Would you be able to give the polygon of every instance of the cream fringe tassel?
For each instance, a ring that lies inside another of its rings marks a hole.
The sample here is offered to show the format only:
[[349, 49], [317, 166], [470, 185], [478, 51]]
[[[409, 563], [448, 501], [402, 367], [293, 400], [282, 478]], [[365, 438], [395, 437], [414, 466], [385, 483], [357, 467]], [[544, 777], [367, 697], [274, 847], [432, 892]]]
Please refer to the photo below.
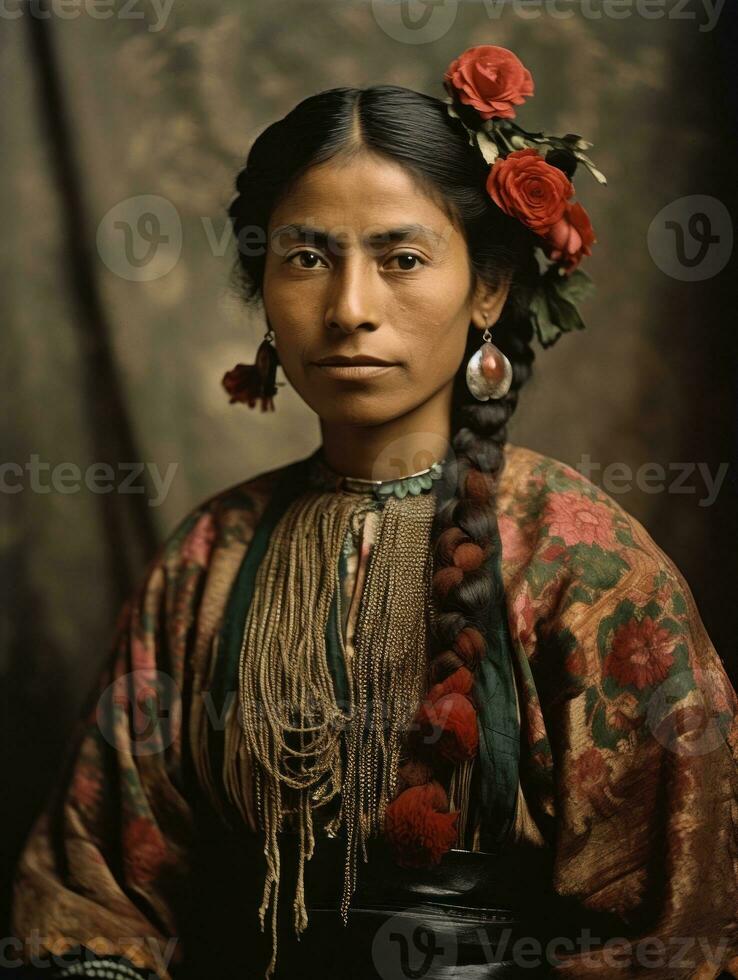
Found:
[[[304, 862], [312, 857], [315, 842], [312, 810], [340, 794], [340, 810], [327, 827], [330, 837], [345, 823], [347, 840], [341, 915], [345, 925], [355, 884], [358, 846], [367, 861], [366, 841], [373, 833], [381, 833], [386, 805], [394, 796], [402, 738], [425, 692], [429, 619], [432, 615], [430, 534], [436, 503], [433, 492], [387, 499], [381, 512], [360, 605], [352, 656], [346, 664], [349, 704], [347, 712], [337, 705], [326, 655], [325, 632], [331, 602], [338, 585], [338, 561], [354, 512], [377, 505], [371, 496], [339, 491], [309, 491], [292, 502], [276, 525], [256, 575], [254, 594], [246, 621], [239, 667], [240, 744], [227, 746], [228, 792], [245, 794], [238, 804], [244, 814], [250, 811], [248, 773], [255, 779], [259, 819], [265, 834], [266, 877], [259, 917], [262, 931], [267, 910], [272, 902], [272, 955], [265, 977], [272, 977], [276, 963], [280, 860], [277, 833], [284, 828], [284, 815], [294, 813], [299, 832], [299, 860], [293, 919], [298, 937], [308, 923], [304, 892]], [[342, 773], [341, 740], [346, 739], [346, 773]]]

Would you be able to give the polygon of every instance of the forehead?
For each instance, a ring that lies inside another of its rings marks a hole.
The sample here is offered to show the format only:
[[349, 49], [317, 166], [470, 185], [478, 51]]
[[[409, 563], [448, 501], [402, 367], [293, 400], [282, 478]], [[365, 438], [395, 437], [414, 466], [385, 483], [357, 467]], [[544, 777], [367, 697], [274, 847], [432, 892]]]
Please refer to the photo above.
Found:
[[423, 225], [445, 238], [449, 234], [451, 222], [438, 195], [422, 185], [405, 167], [376, 155], [363, 153], [348, 161], [337, 159], [311, 167], [300, 177], [274, 208], [270, 221], [272, 226], [289, 222], [319, 223], [325, 225], [337, 224], [363, 229], [367, 226]]

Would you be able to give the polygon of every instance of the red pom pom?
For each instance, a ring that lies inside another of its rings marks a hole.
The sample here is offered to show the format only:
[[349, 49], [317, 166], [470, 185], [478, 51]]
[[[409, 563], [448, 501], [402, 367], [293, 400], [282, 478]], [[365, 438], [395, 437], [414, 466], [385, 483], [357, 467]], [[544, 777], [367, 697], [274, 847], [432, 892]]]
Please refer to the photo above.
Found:
[[439, 600], [444, 601], [450, 590], [459, 584], [463, 578], [463, 571], [457, 567], [452, 565], [440, 569], [434, 573], [432, 582], [434, 593]]
[[480, 546], [472, 542], [460, 544], [456, 549], [453, 556], [453, 561], [454, 565], [460, 568], [465, 572], [472, 571], [480, 567], [484, 561], [485, 557], [484, 552]]
[[419, 710], [417, 720], [421, 735], [426, 739], [438, 737], [435, 745], [440, 755], [452, 762], [461, 762], [471, 758], [477, 753], [479, 741], [476, 711], [469, 698], [461, 694], [453, 692], [444, 695], [435, 702], [424, 701]]
[[400, 866], [408, 868], [420, 868], [438, 864], [443, 854], [454, 845], [458, 833], [456, 823], [459, 811], [447, 812], [448, 799], [442, 785], [435, 780], [428, 783], [406, 789], [387, 806], [385, 813], [385, 835], [394, 848], [395, 859]]
[[433, 703], [446, 694], [450, 693], [469, 694], [473, 687], [474, 679], [472, 674], [466, 666], [461, 666], [443, 680], [429, 689], [427, 696], [427, 700]]
[[472, 627], [464, 627], [457, 635], [454, 641], [454, 650], [458, 655], [471, 669], [475, 669], [479, 662], [486, 653], [486, 643], [484, 638], [480, 631]]
[[465, 491], [467, 499], [479, 505], [485, 505], [490, 501], [494, 488], [494, 482], [492, 477], [475, 469], [470, 469], [467, 474], [465, 482]]
[[436, 546], [438, 553], [444, 562], [451, 564], [453, 560], [453, 556], [456, 549], [459, 545], [470, 540], [468, 536], [458, 526], [452, 526], [444, 531], [439, 537]]

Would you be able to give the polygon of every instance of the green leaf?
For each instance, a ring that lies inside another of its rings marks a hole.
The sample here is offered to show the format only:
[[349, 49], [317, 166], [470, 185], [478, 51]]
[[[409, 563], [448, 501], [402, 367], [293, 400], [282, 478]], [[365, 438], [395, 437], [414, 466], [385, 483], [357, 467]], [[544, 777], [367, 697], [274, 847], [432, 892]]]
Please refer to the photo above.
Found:
[[551, 346], [561, 334], [561, 330], [554, 320], [548, 304], [547, 294], [544, 286], [540, 284], [531, 301], [530, 310], [534, 325], [541, 345], [545, 348]]
[[569, 276], [559, 274], [559, 266], [553, 263], [542, 276], [530, 305], [531, 316], [541, 344], [545, 348], [551, 346], [563, 332], [584, 329], [584, 324], [576, 305], [590, 295], [594, 288], [594, 284], [588, 275], [577, 268]]
[[552, 276], [557, 294], [569, 302], [576, 305], [587, 299], [595, 291], [595, 285], [591, 278], [581, 269], [576, 269], [568, 276]]

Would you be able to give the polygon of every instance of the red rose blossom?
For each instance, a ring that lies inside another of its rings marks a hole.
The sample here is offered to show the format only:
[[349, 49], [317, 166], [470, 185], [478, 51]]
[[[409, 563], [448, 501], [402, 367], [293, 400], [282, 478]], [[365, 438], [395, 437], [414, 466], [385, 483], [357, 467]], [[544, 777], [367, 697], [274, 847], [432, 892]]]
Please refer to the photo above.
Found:
[[514, 53], [505, 48], [491, 45], [480, 45], [469, 48], [449, 65], [444, 75], [444, 84], [449, 93], [461, 102], [474, 108], [483, 119], [498, 118], [514, 118], [516, 114], [513, 106], [522, 104], [526, 98], [534, 94], [534, 83], [530, 73]]
[[537, 234], [546, 236], [564, 216], [568, 200], [574, 192], [573, 186], [564, 172], [545, 161], [535, 149], [529, 148], [511, 152], [507, 157], [498, 159], [490, 170], [486, 184], [487, 191], [498, 206], [507, 214], [519, 220]]
[[549, 231], [544, 246], [544, 250], [549, 258], [560, 262], [568, 276], [579, 265], [583, 257], [591, 255], [591, 246], [596, 240], [594, 231], [589, 216], [580, 203], [571, 203], [566, 206], [564, 216]]

